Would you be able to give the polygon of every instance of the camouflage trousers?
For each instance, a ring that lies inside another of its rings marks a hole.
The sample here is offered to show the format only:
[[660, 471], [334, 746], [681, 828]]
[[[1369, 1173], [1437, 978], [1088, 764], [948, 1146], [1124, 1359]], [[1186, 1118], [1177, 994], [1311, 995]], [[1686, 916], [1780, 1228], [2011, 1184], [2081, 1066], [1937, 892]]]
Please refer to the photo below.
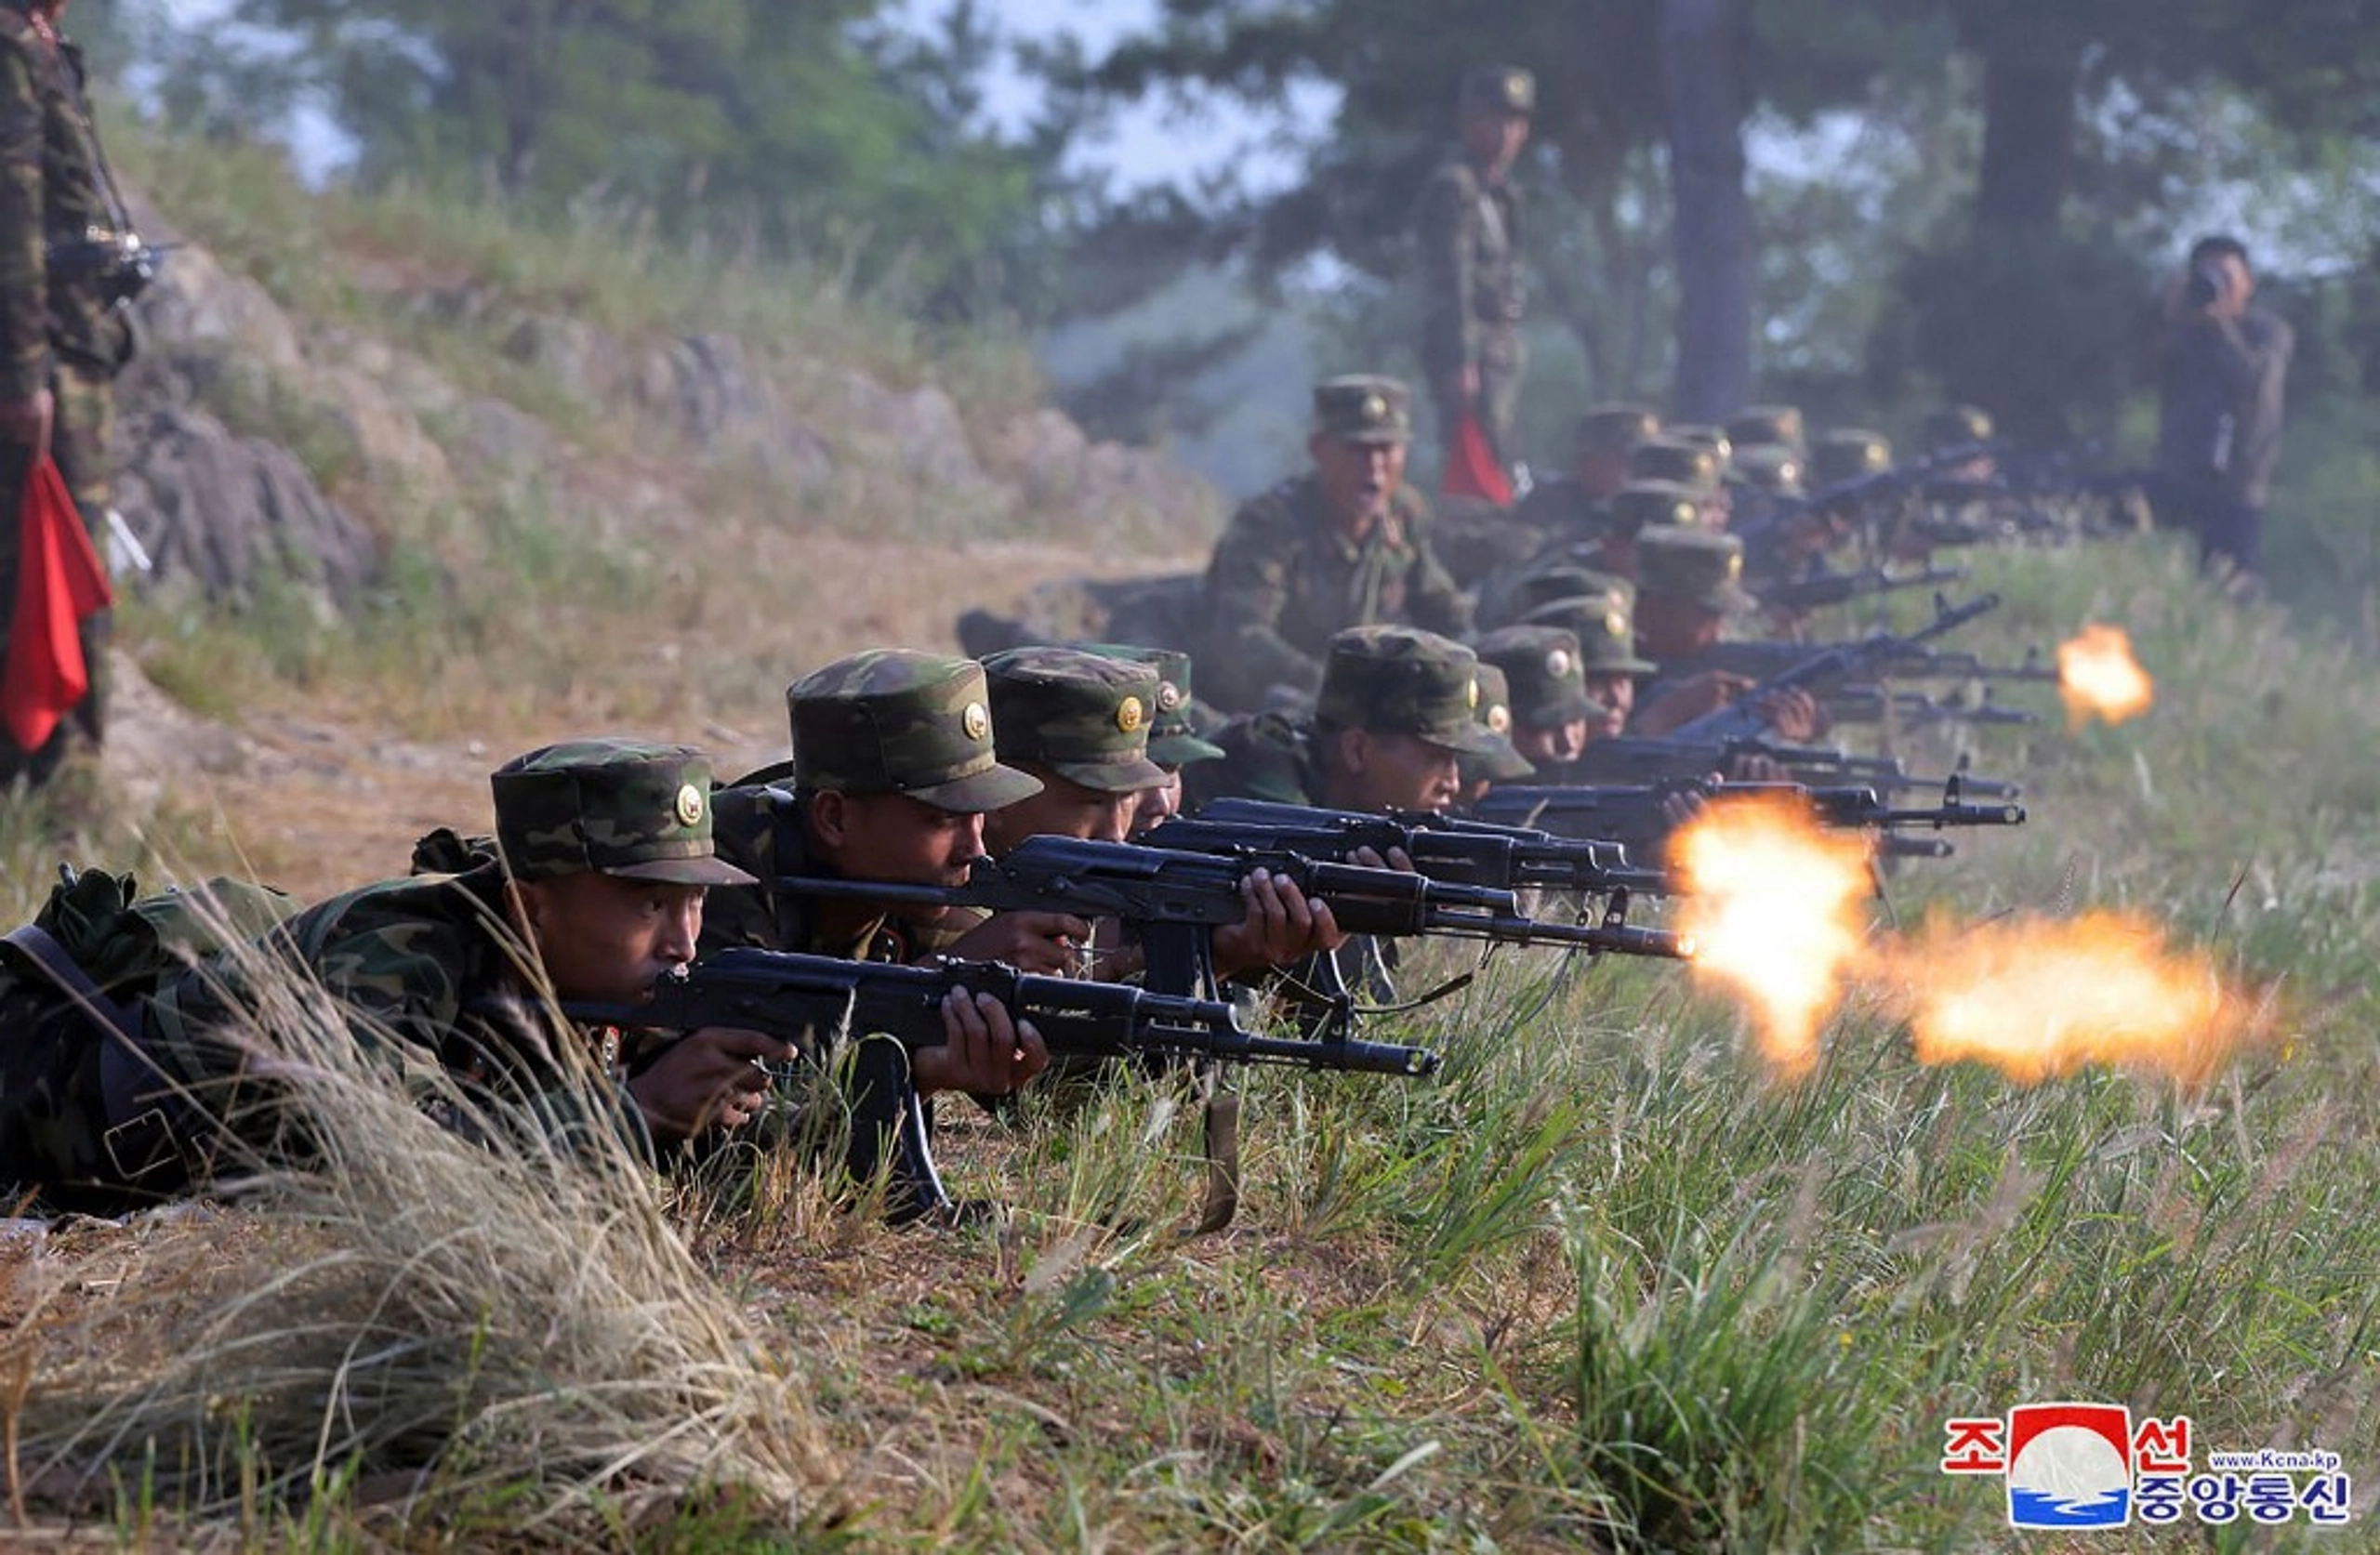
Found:
[[[108, 377], [61, 365], [52, 382], [56, 411], [51, 451], [96, 547], [105, 557], [106, 515], [111, 500], [108, 455], [113, 422], [113, 393]], [[21, 774], [37, 785], [46, 781], [74, 745], [96, 749], [102, 740], [107, 699], [107, 649], [112, 637], [112, 613], [101, 611], [83, 623], [80, 633], [91, 690], [39, 752], [25, 753], [0, 732], [0, 787]], [[33, 461], [22, 445], [0, 445], [0, 664], [5, 664], [6, 646], [17, 602], [20, 539], [19, 518]]]

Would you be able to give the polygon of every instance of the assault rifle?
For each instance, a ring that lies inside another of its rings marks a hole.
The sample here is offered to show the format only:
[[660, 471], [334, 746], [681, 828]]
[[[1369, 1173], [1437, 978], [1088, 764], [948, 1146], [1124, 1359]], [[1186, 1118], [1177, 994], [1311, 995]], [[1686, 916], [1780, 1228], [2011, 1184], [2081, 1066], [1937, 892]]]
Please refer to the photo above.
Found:
[[1981, 727], [2030, 725], [2040, 723], [2040, 715], [2032, 710], [2002, 705], [1988, 699], [1973, 703], [1945, 701], [1916, 692], [1893, 692], [1881, 685], [1858, 685], [1840, 688], [1824, 697], [1824, 706], [1834, 722], [1847, 724], [1882, 724], [1889, 718], [1899, 729], [1913, 730], [1947, 723]]
[[889, 1034], [911, 1050], [945, 1041], [942, 999], [956, 987], [996, 996], [1016, 1021], [1032, 1022], [1052, 1054], [1143, 1059], [1188, 1058], [1399, 1075], [1424, 1076], [1437, 1068], [1437, 1055], [1422, 1048], [1359, 1041], [1309, 1041], [1268, 1036], [1242, 1029], [1229, 1003], [1156, 993], [1134, 985], [1023, 973], [999, 962], [950, 962], [929, 968], [737, 947], [725, 950], [657, 982], [650, 1001], [636, 1006], [565, 1003], [565, 1014], [581, 1021], [679, 1032], [719, 1026], [755, 1031], [792, 1042], [813, 1036], [829, 1042], [848, 1033]]
[[1871, 681], [1889, 672], [1892, 662], [1998, 607], [2000, 596], [1988, 593], [1955, 608], [1937, 593], [1934, 621], [1905, 637], [1880, 632], [1858, 640], [1814, 649], [1790, 666], [1764, 679], [1732, 703], [1674, 728], [1670, 738], [1684, 742], [1759, 739], [1766, 733], [1761, 705], [1770, 693], [1797, 689], [1820, 701], [1845, 683]]
[[[1991, 665], [1970, 652], [1904, 646], [1885, 655], [1877, 677], [1891, 679], [1968, 679], [2055, 684], [2060, 677], [2054, 666], [2043, 663], [2038, 650], [2029, 650], [2024, 659], [2014, 665]], [[1813, 643], [1778, 640], [1723, 641], [1678, 666], [1680, 675], [1715, 669], [1764, 680], [1779, 675], [1823, 651], [1860, 647], [1860, 639], [1844, 641]]]
[[1608, 895], [1621, 891], [1661, 894], [1666, 884], [1660, 872], [1633, 867], [1620, 844], [1587, 834], [1563, 834], [1433, 811], [1359, 812], [1236, 797], [1215, 800], [1192, 816], [1170, 819], [1143, 837], [1145, 846], [1231, 854], [1250, 849], [1288, 850], [1339, 861], [1366, 847], [1382, 855], [1402, 849], [1419, 872], [1433, 878], [1513, 891], [1544, 890], [1581, 895]]
[[[1035, 910], [1117, 919], [1136, 930], [1145, 950], [1147, 985], [1164, 993], [1193, 995], [1213, 990], [1212, 930], [1243, 920], [1246, 909], [1239, 884], [1261, 868], [1330, 906], [1338, 926], [1351, 933], [1386, 938], [1452, 937], [1509, 945], [1548, 944], [1685, 958], [1691, 951], [1673, 936], [1534, 919], [1524, 916], [1512, 890], [1437, 880], [1420, 874], [1316, 860], [1289, 850], [1260, 845], [1227, 855], [1045, 836], [1027, 838], [1000, 858], [976, 860], [964, 885], [946, 888], [791, 876], [776, 882], [781, 890], [824, 897], [983, 908], [994, 912]], [[1343, 988], [1326, 988], [1339, 1026], [1352, 1011], [1352, 999]]]
[[[945, 1040], [942, 1001], [954, 987], [995, 995], [1019, 1022], [1030, 1021], [1051, 1052], [1106, 1057], [1261, 1063], [1417, 1077], [1435, 1072], [1439, 1058], [1426, 1049], [1341, 1038], [1308, 1040], [1272, 1037], [1244, 1031], [1228, 1003], [1155, 993], [1136, 986], [1026, 974], [997, 963], [949, 963], [932, 969], [741, 948], [728, 949], [658, 982], [649, 1002], [638, 1005], [565, 1003], [564, 1013], [580, 1021], [683, 1033], [717, 1026], [750, 1030], [793, 1042], [883, 1035], [899, 1045], [896, 1058], [879, 1042], [857, 1042], [851, 1074], [852, 1140], [846, 1165], [854, 1179], [865, 1182], [888, 1166], [897, 1220], [951, 1207], [934, 1164], [921, 1101], [909, 1076], [906, 1052]], [[781, 1066], [762, 1066], [781, 1085], [799, 1077]]]
[[[1761, 737], [1685, 737], [1681, 734], [1665, 737], [1622, 736], [1593, 739], [1571, 771], [1590, 784], [1646, 784], [1677, 778], [1696, 777], [1725, 770], [1739, 758], [1756, 757], [1771, 760], [1792, 773], [1797, 781], [1815, 784], [1845, 784], [1872, 788], [1886, 796], [1942, 786], [1945, 779], [1911, 773], [1897, 758], [1854, 755], [1834, 747], [1790, 745]], [[1979, 777], [1963, 771], [1956, 773], [1964, 791], [1988, 798], [2016, 799], [2022, 795], [2017, 783]]]
[[1871, 787], [1854, 785], [1814, 787], [1797, 784], [1711, 783], [1707, 778], [1680, 778], [1647, 784], [1561, 786], [1496, 785], [1473, 810], [1481, 821], [1538, 827], [1559, 837], [1617, 839], [1631, 850], [1659, 850], [1671, 830], [1665, 810], [1669, 800], [1690, 794], [1715, 805], [1781, 797], [1808, 805], [1822, 827], [1880, 831], [1879, 850], [1889, 856], [1948, 856], [1949, 844], [1937, 837], [1909, 837], [1903, 829], [1930, 831], [2023, 824], [2027, 817], [2023, 807], [2012, 802], [1975, 803], [1964, 800], [1963, 780], [1954, 774], [1945, 784], [1941, 801], [1928, 809], [1887, 806]]
[[1763, 608], [1799, 613], [1844, 603], [1859, 599], [1917, 587], [1929, 587], [1965, 580], [1967, 568], [1927, 566], [1912, 572], [1894, 572], [1878, 566], [1847, 573], [1815, 571], [1797, 578], [1761, 582], [1757, 592]]

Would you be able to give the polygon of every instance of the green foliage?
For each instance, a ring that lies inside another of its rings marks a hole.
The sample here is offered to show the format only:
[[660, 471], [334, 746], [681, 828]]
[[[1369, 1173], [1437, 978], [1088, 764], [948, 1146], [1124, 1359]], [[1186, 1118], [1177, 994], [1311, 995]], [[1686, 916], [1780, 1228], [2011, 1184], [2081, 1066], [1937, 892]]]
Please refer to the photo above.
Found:
[[[358, 177], [374, 187], [400, 178], [453, 190], [484, 185], [552, 212], [581, 201], [643, 211], [668, 228], [777, 252], [844, 257], [856, 271], [930, 313], [953, 317], [1039, 308], [1046, 248], [1040, 203], [1056, 166], [1051, 142], [1009, 144], [976, 129], [967, 83], [987, 59], [993, 36], [973, 5], [954, 4], [937, 38], [911, 41], [875, 26], [880, 0], [840, 0], [787, 8], [748, 0], [545, 0], [460, 7], [427, 0], [244, 0], [240, 19], [302, 37], [295, 78], [282, 66], [282, 91], [321, 90], [358, 145]], [[177, 123], [262, 129], [240, 95], [261, 66], [235, 45], [183, 38], [169, 46], [197, 56], [165, 102]]]

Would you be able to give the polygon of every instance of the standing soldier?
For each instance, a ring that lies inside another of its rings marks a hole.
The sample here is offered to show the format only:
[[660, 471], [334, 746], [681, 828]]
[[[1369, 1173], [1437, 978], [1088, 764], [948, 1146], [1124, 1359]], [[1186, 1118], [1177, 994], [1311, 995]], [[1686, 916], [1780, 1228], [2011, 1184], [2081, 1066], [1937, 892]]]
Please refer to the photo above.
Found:
[[[113, 191], [86, 99], [82, 52], [55, 31], [66, 0], [0, 0], [0, 652], [4, 652], [16, 602], [19, 519], [28, 478], [45, 452], [52, 455], [86, 523], [96, 534], [109, 506], [106, 452], [112, 417], [112, 380], [131, 354], [132, 334], [120, 307], [147, 279], [146, 257]], [[22, 752], [0, 733], [0, 784], [21, 773], [39, 784], [54, 773], [72, 739], [98, 745], [104, 722], [104, 662], [110, 618], [102, 612], [82, 624], [82, 647], [91, 678], [89, 692], [41, 751]]]
[[1524, 302], [1520, 272], [1520, 216], [1508, 176], [1528, 137], [1536, 84], [1530, 72], [1504, 65], [1475, 68], [1462, 79], [1459, 114], [1460, 148], [1429, 179], [1419, 201], [1416, 222], [1425, 295], [1421, 360], [1438, 411], [1441, 434], [1452, 449], [1463, 415], [1475, 415], [1499, 465], [1509, 468], [1518, 453], [1515, 420], [1524, 350], [1519, 324]]

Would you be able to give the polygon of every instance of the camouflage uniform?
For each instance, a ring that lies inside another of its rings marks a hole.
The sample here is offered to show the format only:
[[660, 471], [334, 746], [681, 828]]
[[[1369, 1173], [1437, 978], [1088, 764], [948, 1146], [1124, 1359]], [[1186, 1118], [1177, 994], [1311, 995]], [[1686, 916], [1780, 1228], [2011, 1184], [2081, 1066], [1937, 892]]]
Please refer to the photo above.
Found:
[[[85, 99], [82, 52], [31, 18], [25, 0], [0, 0], [0, 400], [25, 400], [48, 387], [56, 401], [51, 449], [65, 482], [95, 540], [102, 535], [110, 496], [106, 459], [112, 421], [112, 380], [132, 353], [132, 334], [122, 311], [111, 306], [93, 270], [51, 265], [52, 243], [79, 244], [118, 236], [97, 137]], [[103, 732], [110, 616], [104, 611], [86, 620], [80, 632], [92, 682], [88, 693], [41, 753], [21, 753], [0, 735], [0, 784], [24, 770], [39, 780], [54, 768], [71, 737], [97, 745]], [[0, 653], [4, 653], [17, 594], [18, 516], [33, 459], [22, 444], [0, 444]]]
[[1476, 656], [1470, 649], [1436, 634], [1391, 625], [1352, 627], [1333, 637], [1313, 716], [1303, 719], [1270, 713], [1233, 721], [1214, 735], [1226, 753], [1224, 759], [1197, 769], [1197, 803], [1228, 795], [1328, 805], [1317, 739], [1347, 728], [1412, 735], [1467, 756], [1510, 754], [1509, 739], [1478, 724], [1475, 715], [1481, 700]]
[[[1343, 536], [1325, 506], [1318, 475], [1310, 474], [1283, 483], [1240, 507], [1218, 543], [1204, 583], [1208, 639], [1197, 652], [1219, 705], [1236, 709], [1258, 708], [1275, 685], [1309, 692], [1321, 682], [1321, 659], [1333, 634], [1350, 626], [1407, 622], [1454, 636], [1468, 630], [1468, 611], [1430, 542], [1426, 507], [1408, 486], [1397, 489], [1386, 517], [1359, 540]], [[1355, 377], [1328, 380], [1315, 389], [1316, 433], [1357, 441], [1405, 441], [1409, 428], [1404, 387], [1388, 378]]]
[[[1743, 546], [1739, 536], [1711, 530], [1665, 527], [1646, 530], [1641, 537], [1640, 594], [1659, 594], [1687, 600], [1721, 615], [1740, 616], [1757, 608], [1757, 600], [1739, 585], [1743, 568]], [[1662, 679], [1640, 691], [1637, 705], [1640, 710], [1656, 703], [1672, 689], [1674, 678], [1692, 673], [1697, 666], [1673, 661], [1659, 664]]]
[[826, 665], [787, 688], [793, 759], [750, 774], [713, 795], [720, 854], [757, 876], [756, 884], [713, 890], [707, 899], [701, 944], [705, 952], [738, 945], [877, 961], [911, 961], [940, 947], [947, 933], [917, 929], [885, 910], [829, 941], [818, 926], [817, 899], [773, 889], [778, 878], [835, 876], [807, 836], [801, 797], [829, 791], [859, 796], [902, 793], [953, 813], [981, 813], [1038, 793], [1038, 781], [998, 763], [995, 752], [989, 692], [984, 669], [973, 662], [902, 650], [869, 650]]
[[[234, 1155], [302, 1153], [252, 1069], [259, 1018], [252, 981], [259, 955], [314, 982], [340, 1002], [357, 1045], [392, 1070], [408, 1092], [425, 1100], [448, 1094], [448, 1079], [492, 1101], [535, 1104], [540, 1118], [561, 1122], [588, 1115], [576, 1061], [554, 1049], [555, 1015], [530, 972], [537, 957], [511, 929], [503, 894], [506, 876], [533, 882], [592, 870], [626, 878], [711, 886], [750, 879], [712, 855], [707, 764], [687, 748], [588, 740], [547, 747], [509, 763], [494, 775], [497, 844], [462, 873], [424, 875], [371, 885], [329, 900], [278, 925], [248, 956], [210, 960], [159, 991], [142, 1009], [137, 1070], [112, 1082], [77, 1053], [61, 1055], [87, 1087], [75, 1103], [83, 1116], [108, 1123], [106, 1137], [56, 1140], [51, 1160], [26, 1160], [14, 1140], [0, 1153], [20, 1179], [131, 1202], [176, 1193], [205, 1178], [230, 1131], [244, 1147]], [[85, 1047], [105, 1050], [113, 1038], [94, 1023], [79, 1029]], [[623, 1096], [619, 1116], [639, 1116]], [[458, 1127], [484, 1119], [445, 1118]]]
[[[1415, 226], [1424, 296], [1421, 361], [1438, 408], [1441, 433], [1449, 437], [1466, 409], [1474, 409], [1499, 462], [1509, 467], [1517, 456], [1517, 399], [1524, 369], [1521, 211], [1514, 191], [1507, 181], [1489, 182], [1466, 149], [1459, 148], [1427, 180], [1418, 200]], [[1490, 66], [1467, 73], [1461, 88], [1461, 112], [1528, 114], [1534, 110], [1535, 82], [1528, 71]], [[1476, 369], [1480, 389], [1475, 406], [1466, 406], [1449, 390], [1450, 382], [1466, 367]]]

